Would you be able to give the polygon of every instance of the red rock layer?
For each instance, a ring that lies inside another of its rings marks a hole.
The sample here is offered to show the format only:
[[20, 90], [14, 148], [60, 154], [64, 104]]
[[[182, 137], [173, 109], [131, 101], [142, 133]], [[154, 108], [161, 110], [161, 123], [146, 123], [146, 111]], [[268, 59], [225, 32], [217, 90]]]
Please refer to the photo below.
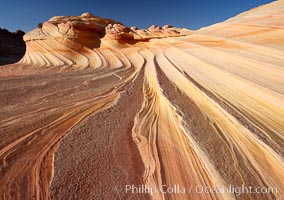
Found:
[[[284, 193], [284, 151], [284, 74], [284, 32], [283, 25], [284, 1], [276, 1], [244, 13], [224, 22], [195, 31], [189, 31], [168, 26], [161, 27], [153, 26], [146, 30], [139, 30], [135, 27], [129, 28], [118, 22], [112, 20], [99, 18], [87, 13], [77, 17], [54, 17], [26, 35], [27, 53], [19, 63], [1, 69], [1, 90], [0, 97], [1, 101], [0, 148], [1, 169], [0, 174], [0, 194], [3, 199], [66, 199], [165, 199], [283, 199]], [[132, 184], [136, 186], [143, 185], [158, 190], [152, 194], [128, 193], [125, 186]], [[243, 191], [216, 192], [216, 190], [231, 187], [240, 187], [252, 188], [251, 192]], [[160, 188], [164, 186], [169, 187], [179, 186], [185, 188], [185, 192], [163, 192]], [[200, 192], [200, 188], [215, 190]]]

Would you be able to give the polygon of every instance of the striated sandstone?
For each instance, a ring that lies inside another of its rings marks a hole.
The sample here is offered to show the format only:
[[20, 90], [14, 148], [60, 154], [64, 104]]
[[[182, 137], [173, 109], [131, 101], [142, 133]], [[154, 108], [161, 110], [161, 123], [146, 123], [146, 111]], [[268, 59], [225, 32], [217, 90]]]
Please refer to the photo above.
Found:
[[105, 28], [106, 34], [106, 38], [108, 38], [116, 40], [125, 40], [127, 41], [132, 40], [134, 39], [133, 34], [131, 31], [131, 29], [121, 24], [110, 24]]
[[[284, 29], [283, 25], [284, 1], [276, 1], [269, 4], [253, 9], [221, 23], [193, 31], [166, 25], [162, 27], [154, 26], [144, 30], [133, 27], [129, 28], [116, 21], [97, 17], [89, 13], [85, 13], [80, 16], [64, 16], [54, 17], [24, 36], [28, 50], [22, 60], [15, 64], [1, 67], [0, 76], [0, 122], [0, 199], [125, 199], [234, 200], [282, 200], [284, 195], [284, 45]], [[124, 189], [128, 184], [145, 185], [154, 189], [164, 185], [171, 187], [175, 185], [192, 190], [184, 193], [165, 193], [158, 191], [152, 194], [127, 193]], [[195, 188], [201, 185], [208, 189], [238, 187], [252, 188], [252, 192], [196, 192]], [[256, 188], [270, 188], [269, 192], [256, 192]]]

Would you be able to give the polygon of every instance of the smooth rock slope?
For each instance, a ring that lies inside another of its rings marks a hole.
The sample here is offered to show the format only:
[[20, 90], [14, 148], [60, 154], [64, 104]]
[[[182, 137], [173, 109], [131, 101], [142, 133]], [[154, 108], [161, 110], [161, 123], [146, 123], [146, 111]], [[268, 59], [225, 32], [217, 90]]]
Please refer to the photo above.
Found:
[[[52, 18], [24, 36], [27, 47], [25, 56], [17, 63], [0, 67], [0, 168], [0, 199], [188, 199], [194, 200], [205, 199], [236, 199], [240, 200], [273, 199], [281, 200], [284, 196], [284, 23], [284, 1], [280, 0], [248, 11], [221, 23], [193, 31], [168, 25], [162, 27], [152, 26], [146, 30], [141, 30], [136, 27], [127, 27], [121, 23], [110, 19], [100, 18], [89, 13], [85, 13], [80, 16], [58, 16]], [[140, 186], [157, 189], [154, 193], [126, 191], [127, 185]], [[186, 191], [166, 192], [169, 187], [182, 187]], [[222, 189], [231, 189], [224, 192], [215, 190]]]

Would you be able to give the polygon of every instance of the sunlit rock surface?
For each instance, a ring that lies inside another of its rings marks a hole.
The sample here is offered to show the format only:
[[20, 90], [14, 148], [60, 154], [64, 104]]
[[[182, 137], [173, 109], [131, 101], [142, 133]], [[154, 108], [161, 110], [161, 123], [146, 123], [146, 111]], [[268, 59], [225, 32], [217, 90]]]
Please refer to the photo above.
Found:
[[[38, 28], [25, 35], [27, 50], [25, 55], [20, 62], [0, 68], [0, 106], [0, 157], [1, 161], [0, 180], [0, 191], [1, 199], [184, 199], [243, 199], [283, 199], [284, 195], [284, 53], [284, 1], [276, 1], [241, 14], [224, 22], [193, 31], [167, 25], [162, 27], [154, 26], [144, 30], [134, 27], [129, 28], [114, 20], [99, 18], [87, 12], [77, 17], [54, 17], [47, 22], [40, 24]], [[215, 192], [201, 191], [199, 187], [210, 189], [237, 187], [252, 188], [252, 192], [244, 191]], [[126, 185], [143, 186], [159, 189], [152, 194], [145, 192], [126, 192]], [[185, 188], [186, 192], [162, 192], [159, 188], [163, 185], [169, 187], [177, 186]]]

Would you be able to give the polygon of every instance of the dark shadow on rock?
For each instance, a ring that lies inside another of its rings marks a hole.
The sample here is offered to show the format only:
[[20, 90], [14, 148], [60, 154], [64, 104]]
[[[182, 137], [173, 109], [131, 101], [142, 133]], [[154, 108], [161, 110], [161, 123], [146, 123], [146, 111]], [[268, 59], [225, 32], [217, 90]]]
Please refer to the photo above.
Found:
[[17, 32], [12, 33], [5, 29], [1, 29], [0, 27], [0, 65], [3, 65], [15, 63], [19, 61], [24, 55], [26, 50], [26, 45], [23, 39], [24, 32], [20, 30], [15, 31]]

